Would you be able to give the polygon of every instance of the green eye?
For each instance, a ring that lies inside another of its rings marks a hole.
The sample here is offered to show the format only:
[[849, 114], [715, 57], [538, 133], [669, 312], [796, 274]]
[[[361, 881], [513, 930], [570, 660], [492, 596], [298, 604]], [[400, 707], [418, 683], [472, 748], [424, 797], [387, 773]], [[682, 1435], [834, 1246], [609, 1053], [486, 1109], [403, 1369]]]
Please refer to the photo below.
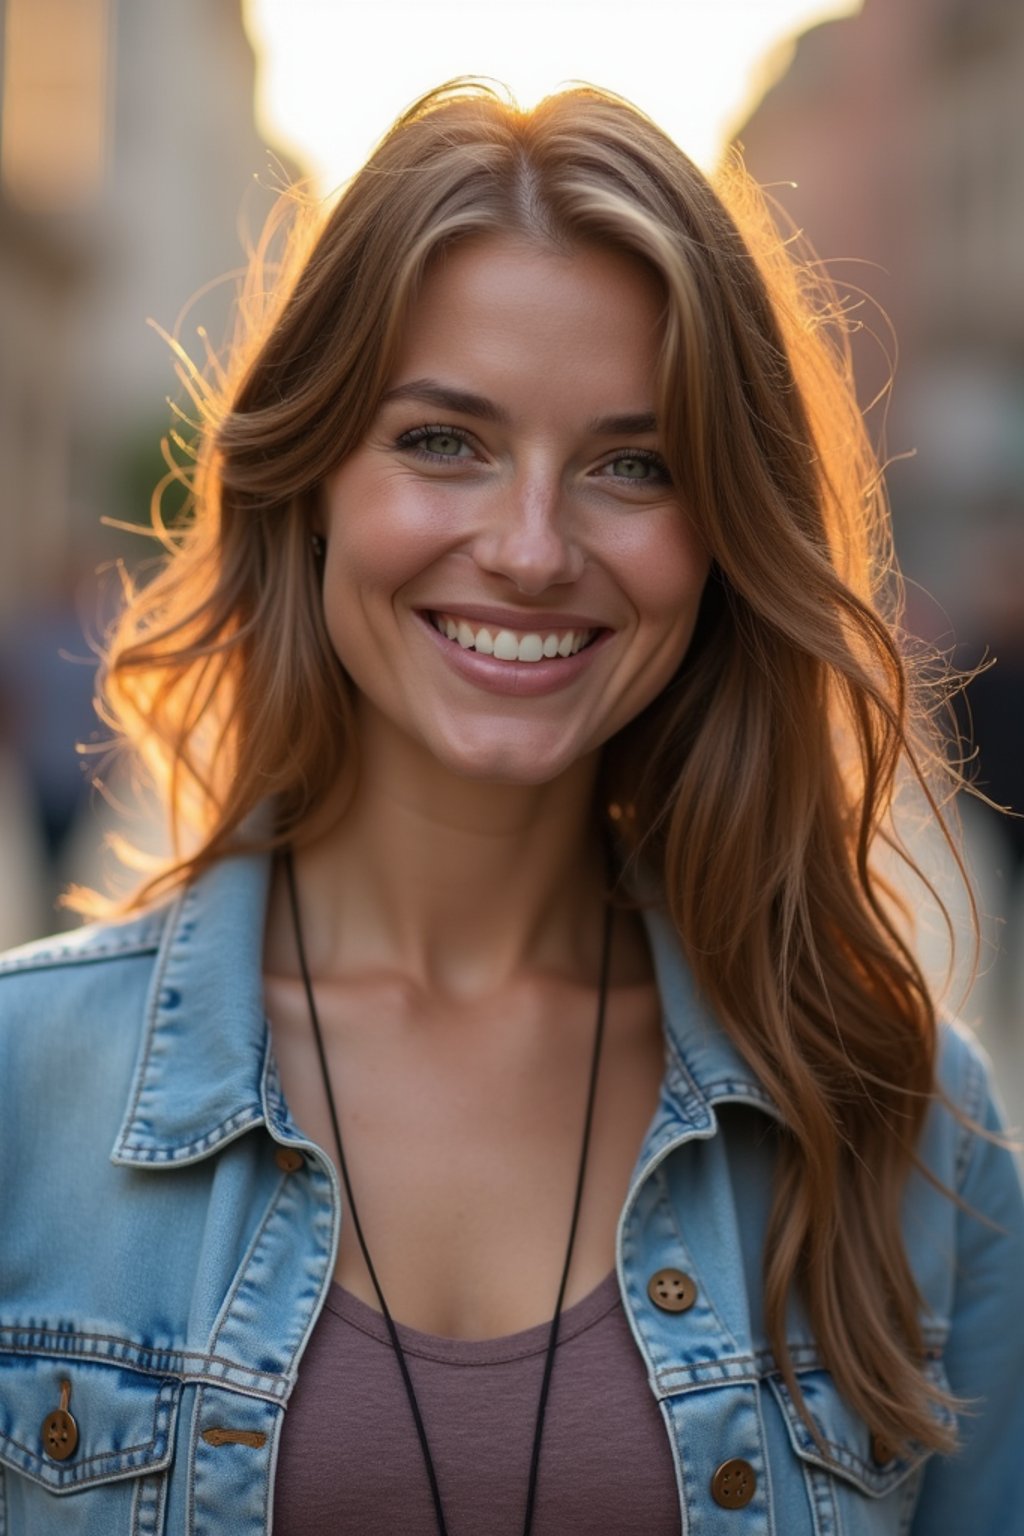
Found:
[[616, 474], [623, 478], [638, 479], [642, 480], [648, 478], [653, 467], [648, 461], [634, 457], [624, 457], [614, 461], [612, 466]]
[[422, 445], [428, 452], [436, 454], [441, 457], [454, 457], [458, 455], [462, 445], [462, 439], [450, 433], [442, 432], [435, 432], [420, 440]]
[[602, 471], [608, 478], [622, 480], [644, 485], [665, 485], [670, 483], [671, 479], [666, 466], [660, 456], [655, 453], [642, 450], [637, 450], [606, 462]]
[[396, 440], [395, 446], [401, 450], [410, 452], [423, 460], [437, 464], [471, 460], [474, 455], [473, 445], [468, 434], [461, 429], [433, 424], [415, 428], [400, 435]]

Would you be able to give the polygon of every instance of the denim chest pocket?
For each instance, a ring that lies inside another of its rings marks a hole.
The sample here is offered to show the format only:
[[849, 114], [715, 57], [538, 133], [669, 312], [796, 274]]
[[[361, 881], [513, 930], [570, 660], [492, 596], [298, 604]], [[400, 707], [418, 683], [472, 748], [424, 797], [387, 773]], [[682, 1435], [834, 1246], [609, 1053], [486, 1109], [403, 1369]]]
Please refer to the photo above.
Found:
[[[921, 1475], [931, 1452], [915, 1446], [899, 1456], [877, 1438], [839, 1393], [831, 1374], [817, 1369], [797, 1374], [805, 1404], [821, 1436], [822, 1446], [817, 1443], [784, 1382], [778, 1377], [770, 1378], [770, 1388], [778, 1401], [792, 1448], [803, 1469], [816, 1532], [828, 1536], [906, 1536], [917, 1501]], [[949, 1389], [940, 1362], [930, 1361], [926, 1372], [943, 1391]], [[943, 1422], [954, 1424], [953, 1414], [943, 1410], [937, 1415]]]
[[162, 1532], [167, 1470], [171, 1460], [181, 1383], [178, 1379], [129, 1369], [110, 1361], [82, 1360], [48, 1354], [0, 1353], [0, 1530], [11, 1536], [59, 1529], [64, 1536], [158, 1536]]

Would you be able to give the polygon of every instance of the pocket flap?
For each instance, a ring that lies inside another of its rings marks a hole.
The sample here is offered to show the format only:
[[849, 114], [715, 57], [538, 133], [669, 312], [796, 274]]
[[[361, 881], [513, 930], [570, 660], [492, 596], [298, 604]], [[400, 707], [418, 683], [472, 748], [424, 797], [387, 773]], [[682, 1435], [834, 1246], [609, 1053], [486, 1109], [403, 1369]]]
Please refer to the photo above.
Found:
[[[824, 1371], [800, 1372], [798, 1379], [807, 1409], [819, 1431], [826, 1453], [816, 1443], [791, 1394], [780, 1377], [770, 1377], [770, 1386], [781, 1407], [794, 1451], [803, 1460], [816, 1465], [844, 1479], [868, 1496], [881, 1497], [887, 1494], [920, 1465], [932, 1453], [924, 1447], [912, 1446], [901, 1455], [889, 1455], [873, 1438], [865, 1422], [846, 1402], [839, 1392], [831, 1375]], [[940, 1364], [933, 1361], [927, 1365], [927, 1374], [940, 1386], [946, 1385]], [[940, 1410], [936, 1416], [941, 1422], [955, 1423], [953, 1415]]]
[[[0, 1352], [0, 1460], [58, 1493], [104, 1481], [159, 1470], [170, 1462], [175, 1418], [181, 1387], [180, 1380], [130, 1370], [116, 1363]], [[66, 1422], [58, 1419], [55, 1435], [51, 1416], [64, 1405], [74, 1421], [74, 1431], [68, 1436]]]

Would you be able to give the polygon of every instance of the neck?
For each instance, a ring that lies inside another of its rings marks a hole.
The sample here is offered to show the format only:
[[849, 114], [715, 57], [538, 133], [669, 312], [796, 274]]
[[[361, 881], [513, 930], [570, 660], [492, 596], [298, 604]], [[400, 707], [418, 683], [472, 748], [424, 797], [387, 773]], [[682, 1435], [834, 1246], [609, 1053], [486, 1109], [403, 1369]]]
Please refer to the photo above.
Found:
[[[468, 998], [495, 991], [525, 969], [590, 980], [597, 972], [604, 880], [603, 856], [593, 808], [597, 756], [580, 761], [556, 781], [536, 786], [483, 783], [454, 777], [431, 756], [403, 742], [401, 751], [372, 740], [361, 742], [360, 775], [355, 795], [338, 819], [296, 850], [295, 859], [307, 952], [314, 975], [323, 978], [356, 972], [396, 973], [430, 992]], [[271, 970], [294, 970], [290, 930], [278, 881], [271, 909], [266, 962]]]

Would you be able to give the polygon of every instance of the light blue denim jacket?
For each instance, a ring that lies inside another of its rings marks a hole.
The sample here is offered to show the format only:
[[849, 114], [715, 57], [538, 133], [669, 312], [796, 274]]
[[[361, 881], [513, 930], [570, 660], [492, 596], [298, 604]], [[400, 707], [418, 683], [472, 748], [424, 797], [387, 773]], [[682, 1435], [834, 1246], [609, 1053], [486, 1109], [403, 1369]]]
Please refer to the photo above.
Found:
[[[270, 1530], [277, 1446], [290, 1394], [333, 1272], [342, 1204], [332, 1164], [291, 1119], [275, 1071], [262, 997], [261, 948], [269, 863], [261, 858], [224, 862], [161, 912], [33, 945], [0, 962], [0, 1062], [5, 1102], [0, 1152], [0, 1536], [260, 1536]], [[975, 1402], [958, 1458], [875, 1460], [868, 1431], [838, 1395], [794, 1306], [790, 1334], [804, 1392], [832, 1458], [823, 1457], [771, 1365], [761, 1314], [759, 1259], [769, 1197], [771, 1102], [696, 999], [668, 923], [653, 916], [649, 930], [664, 1007], [666, 1066], [660, 1105], [646, 1135], [619, 1224], [617, 1266], [624, 1306], [670, 1441], [677, 1475], [681, 1532], [695, 1536], [1019, 1536], [1024, 1532], [1024, 1206], [1013, 1157], [933, 1106], [922, 1150], [926, 1166], [979, 1214], [975, 1216], [917, 1176], [906, 1200], [906, 1240], [922, 1295], [936, 1375]], [[954, 1101], [988, 1127], [997, 1124], [982, 1057], [952, 1029], [944, 1041], [942, 1079]], [[721, 1508], [709, 1491], [717, 1467], [735, 1457], [747, 1462], [757, 1483], [745, 1508]], [[648, 1295], [648, 1279], [664, 1267], [686, 1272], [697, 1288], [687, 1311], [663, 1311]], [[79, 1432], [74, 1454], [55, 1458], [43, 1427], [62, 1399]], [[303, 1152], [290, 1171], [282, 1146]]]

